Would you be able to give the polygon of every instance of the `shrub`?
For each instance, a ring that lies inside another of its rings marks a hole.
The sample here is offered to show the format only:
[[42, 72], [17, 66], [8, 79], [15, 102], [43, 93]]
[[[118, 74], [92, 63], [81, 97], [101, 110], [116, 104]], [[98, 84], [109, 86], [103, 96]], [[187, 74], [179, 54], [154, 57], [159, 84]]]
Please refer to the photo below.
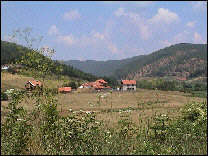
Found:
[[8, 95], [6, 93], [2, 92], [1, 93], [1, 100], [4, 101], [8, 100]]

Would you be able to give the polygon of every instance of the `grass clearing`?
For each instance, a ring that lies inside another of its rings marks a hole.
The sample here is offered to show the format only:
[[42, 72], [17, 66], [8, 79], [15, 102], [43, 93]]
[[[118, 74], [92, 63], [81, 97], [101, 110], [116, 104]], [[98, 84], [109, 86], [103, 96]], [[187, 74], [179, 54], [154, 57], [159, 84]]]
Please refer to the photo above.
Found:
[[[75, 112], [79, 112], [80, 110], [85, 111], [96, 111], [97, 116], [95, 117], [99, 120], [102, 120], [111, 127], [118, 122], [123, 114], [128, 114], [132, 121], [139, 125], [140, 118], [146, 120], [151, 119], [154, 114], [167, 114], [173, 118], [179, 115], [179, 109], [183, 107], [187, 103], [194, 101], [201, 101], [206, 100], [202, 98], [192, 97], [185, 96], [188, 94], [175, 91], [161, 91], [155, 90], [137, 89], [137, 92], [113, 92], [112, 94], [108, 92], [104, 93], [105, 92], [95, 93], [79, 93], [75, 92], [66, 94], [57, 94], [58, 104], [58, 110], [62, 116], [66, 116], [71, 112], [68, 110], [72, 109]], [[33, 101], [29, 101], [25, 100], [21, 104], [26, 110], [31, 111], [34, 107]], [[2, 117], [6, 112], [5, 106], [6, 107], [9, 101], [2, 101], [1, 110], [2, 108]]]

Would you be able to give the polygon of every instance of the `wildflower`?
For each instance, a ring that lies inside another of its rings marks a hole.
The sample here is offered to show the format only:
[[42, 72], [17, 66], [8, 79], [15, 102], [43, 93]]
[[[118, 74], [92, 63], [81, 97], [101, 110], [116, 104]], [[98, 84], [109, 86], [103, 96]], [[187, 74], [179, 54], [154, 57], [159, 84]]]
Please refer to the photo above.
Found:
[[91, 114], [91, 112], [90, 111], [86, 111], [86, 114]]

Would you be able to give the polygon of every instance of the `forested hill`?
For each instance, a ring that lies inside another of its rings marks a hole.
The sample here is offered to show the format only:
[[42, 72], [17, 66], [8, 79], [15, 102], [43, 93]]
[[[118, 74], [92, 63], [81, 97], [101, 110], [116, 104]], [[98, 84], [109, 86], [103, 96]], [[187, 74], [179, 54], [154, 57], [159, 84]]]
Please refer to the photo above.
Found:
[[136, 60], [132, 61], [121, 68], [115, 71], [115, 76], [119, 77], [123, 77], [131, 79], [138, 79], [142, 77], [162, 77], [166, 76], [177, 77], [188, 79], [201, 76], [203, 77], [207, 77], [207, 44], [200, 44], [180, 43], [182, 44], [178, 44], [170, 46], [152, 53], [152, 54], [148, 55], [141, 59], [140, 58]]
[[99, 76], [99, 75], [112, 76], [118, 79], [124, 78], [134, 79], [138, 79], [141, 77], [162, 77], [166, 76], [177, 77], [190, 78], [202, 76], [207, 76], [207, 44], [199, 44], [182, 43], [176, 44], [159, 50], [148, 55], [143, 55], [121, 60], [97, 61], [89, 60], [85, 61], [81, 61], [75, 60], [65, 61], [65, 64], [69, 64], [85, 72], [92, 73]]
[[[1, 65], [5, 64], [9, 64], [16, 61], [18, 59], [27, 51], [29, 50], [29, 49], [20, 45], [17, 45], [17, 44], [5, 41], [1, 41]], [[62, 66], [63, 68], [63, 72], [60, 74], [66, 75], [70, 77], [74, 77], [79, 78], [84, 80], [93, 81], [97, 79], [97, 77], [91, 74], [85, 73], [80, 70], [73, 67], [69, 65], [62, 64], [58, 61], [54, 61], [56, 66]], [[51, 61], [53, 61], [52, 59]]]
[[136, 56], [131, 58], [120, 60], [111, 60], [105, 61], [87, 60], [86, 61], [74, 60], [64, 61], [65, 64], [74, 66], [75, 67], [83, 71], [88, 73], [92, 73], [93, 75], [102, 76], [110, 76], [114, 75], [114, 72], [121, 67], [122, 67], [128, 63], [130, 63], [130, 62], [143, 57], [144, 56]]

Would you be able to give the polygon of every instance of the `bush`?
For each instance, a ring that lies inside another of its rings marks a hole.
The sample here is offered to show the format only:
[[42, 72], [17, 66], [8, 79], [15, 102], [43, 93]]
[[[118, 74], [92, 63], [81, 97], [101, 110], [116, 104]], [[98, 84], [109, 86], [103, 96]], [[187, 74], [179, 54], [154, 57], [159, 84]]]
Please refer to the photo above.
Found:
[[4, 101], [8, 100], [8, 95], [6, 93], [2, 92], [1, 93], [1, 100]]
[[[62, 117], [57, 110], [58, 101], [51, 89], [44, 88], [43, 90], [37, 90], [29, 94], [26, 92], [15, 91], [11, 94], [12, 100], [8, 106], [9, 112], [1, 126], [1, 154], [24, 154], [29, 155], [33, 154], [70, 155], [96, 155], [100, 154], [107, 155], [122, 155], [126, 154], [145, 155], [167, 154], [174, 155], [190, 154], [194, 155], [199, 154], [207, 154], [207, 102], [195, 102], [187, 104], [182, 111], [182, 116], [171, 121], [167, 115], [158, 115], [154, 117], [153, 123], [149, 123], [140, 125], [135, 125], [127, 115], [122, 115], [117, 127], [107, 128], [102, 121], [97, 121], [95, 114], [81, 112], [78, 114], [69, 113], [66, 117]], [[27, 113], [23, 107], [17, 107], [25, 97], [29, 98], [29, 101], [35, 101], [35, 107], [31, 113]]]

